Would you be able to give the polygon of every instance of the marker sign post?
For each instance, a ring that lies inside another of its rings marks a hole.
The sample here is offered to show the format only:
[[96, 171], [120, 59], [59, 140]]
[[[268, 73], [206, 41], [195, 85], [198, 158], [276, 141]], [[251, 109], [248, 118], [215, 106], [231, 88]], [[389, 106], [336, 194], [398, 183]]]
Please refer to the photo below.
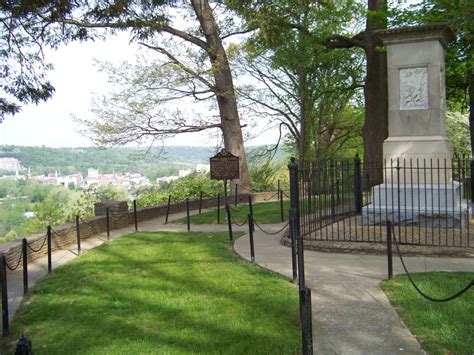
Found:
[[210, 158], [210, 175], [211, 179], [220, 180], [224, 180], [225, 200], [226, 206], [228, 205], [227, 192], [227, 180], [232, 179], [240, 179], [240, 170], [239, 157], [232, 154], [225, 149], [222, 149], [218, 154]]

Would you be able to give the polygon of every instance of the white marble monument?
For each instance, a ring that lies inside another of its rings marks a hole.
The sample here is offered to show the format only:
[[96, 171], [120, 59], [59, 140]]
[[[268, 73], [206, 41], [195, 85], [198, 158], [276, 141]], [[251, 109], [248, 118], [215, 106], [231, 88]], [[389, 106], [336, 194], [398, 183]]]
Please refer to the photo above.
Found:
[[372, 203], [363, 208], [363, 219], [366, 224], [384, 223], [388, 220], [395, 222], [399, 220], [411, 223], [417, 223], [424, 219], [431, 219], [431, 225], [448, 226], [457, 225], [466, 223], [465, 212], [462, 201], [462, 184], [452, 180], [452, 167], [453, 152], [452, 145], [447, 137], [445, 123], [446, 102], [445, 97], [445, 71], [444, 50], [449, 41], [454, 39], [454, 33], [443, 23], [423, 26], [411, 27], [378, 31], [387, 49], [389, 134], [383, 145], [384, 167], [384, 183], [372, 188]]

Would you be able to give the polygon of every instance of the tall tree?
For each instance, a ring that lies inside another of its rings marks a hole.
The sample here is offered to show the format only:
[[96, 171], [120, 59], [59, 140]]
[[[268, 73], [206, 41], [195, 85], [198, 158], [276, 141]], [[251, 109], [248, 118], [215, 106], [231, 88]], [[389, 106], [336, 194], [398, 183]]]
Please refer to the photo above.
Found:
[[[102, 0], [92, 2], [85, 0], [73, 2], [59, 0], [55, 1], [34, 1], [26, 5], [12, 3], [1, 8], [2, 24], [9, 37], [19, 33], [26, 33], [41, 47], [43, 40], [49, 45], [55, 46], [76, 39], [85, 40], [104, 36], [119, 31], [130, 31], [132, 38], [165, 55], [179, 67], [180, 65], [165, 47], [156, 45], [158, 35], [166, 33], [193, 46], [204, 52], [210, 63], [214, 80], [211, 90], [215, 94], [220, 115], [219, 127], [222, 131], [225, 147], [234, 154], [240, 157], [240, 185], [250, 188], [250, 183], [242, 132], [236, 101], [231, 71], [223, 43], [223, 38], [232, 35], [232, 33], [221, 33], [218, 24], [208, 0], [171, 1], [161, 0], [126, 0], [117, 2]], [[197, 32], [186, 31], [183, 21], [174, 21], [179, 27], [173, 25], [173, 13], [186, 5], [191, 5], [194, 19], [199, 24]], [[159, 135], [160, 130], [151, 128], [144, 134]], [[109, 32], [100, 32], [99, 29], [105, 29]], [[18, 7], [26, 7], [18, 12]], [[2, 46], [7, 51], [8, 47]]]
[[355, 5], [351, 1], [331, 2], [304, 1], [278, 1], [269, 3], [264, 1], [235, 1], [230, 3], [247, 19], [248, 26], [260, 28], [258, 32], [250, 38], [247, 48], [251, 48], [250, 60], [243, 65], [245, 71], [258, 80], [270, 95], [259, 95], [258, 91], [247, 90], [246, 97], [261, 106], [260, 112], [264, 112], [263, 107], [271, 112], [273, 117], [277, 116], [288, 129], [295, 140], [300, 161], [324, 157], [320, 153], [328, 153], [332, 144], [336, 146], [348, 137], [347, 121], [341, 125], [341, 115], [354, 93], [350, 90], [357, 88], [360, 74], [360, 67], [356, 64], [353, 69], [346, 65], [348, 60], [358, 62], [356, 53], [329, 53], [322, 44], [324, 38], [342, 28], [342, 24], [349, 22]]
[[[388, 134], [388, 99], [387, 76], [387, 64], [386, 53], [380, 49], [382, 43], [380, 39], [374, 31], [387, 28], [387, 4], [386, 0], [368, 0], [367, 5], [367, 14], [365, 30], [352, 37], [348, 37], [340, 35], [333, 36], [325, 43], [327, 47], [332, 49], [341, 48], [349, 48], [358, 47], [364, 50], [366, 57], [366, 76], [364, 88], [365, 108], [365, 119], [363, 131], [364, 151], [364, 160], [372, 162], [382, 162], [383, 156], [383, 143]], [[376, 183], [382, 180], [382, 169], [377, 176], [371, 177], [371, 183]]]

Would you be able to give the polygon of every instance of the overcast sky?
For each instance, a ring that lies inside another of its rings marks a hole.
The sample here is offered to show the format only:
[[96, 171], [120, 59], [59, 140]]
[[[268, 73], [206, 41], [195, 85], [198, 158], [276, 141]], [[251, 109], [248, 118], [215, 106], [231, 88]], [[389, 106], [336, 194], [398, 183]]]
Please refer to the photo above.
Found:
[[[119, 63], [125, 60], [133, 61], [138, 49], [136, 44], [129, 45], [127, 34], [122, 35], [104, 41], [81, 43], [72, 43], [55, 51], [46, 52], [46, 60], [54, 65], [54, 70], [50, 72], [49, 77], [56, 91], [53, 97], [46, 102], [35, 105], [25, 106], [20, 113], [14, 116], [7, 116], [4, 122], [0, 124], [0, 145], [7, 144], [29, 146], [72, 147], [90, 146], [92, 142], [79, 134], [79, 125], [72, 120], [72, 116], [85, 117], [92, 115], [89, 111], [93, 93], [107, 93], [107, 76], [103, 73], [98, 72], [94, 64], [94, 59]], [[216, 138], [210, 138], [207, 133], [182, 135], [166, 141], [166, 145], [212, 146], [216, 146]], [[274, 143], [278, 136], [277, 132], [267, 132], [247, 143], [253, 145]]]

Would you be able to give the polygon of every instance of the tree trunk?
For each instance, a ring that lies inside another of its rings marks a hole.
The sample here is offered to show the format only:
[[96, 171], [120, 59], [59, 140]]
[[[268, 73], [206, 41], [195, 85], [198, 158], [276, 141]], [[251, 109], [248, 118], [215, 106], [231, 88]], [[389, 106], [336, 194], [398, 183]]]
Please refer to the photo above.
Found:
[[[383, 182], [382, 162], [383, 160], [383, 143], [388, 135], [388, 98], [387, 75], [387, 63], [386, 52], [378, 49], [382, 44], [378, 37], [374, 35], [373, 31], [387, 28], [387, 17], [382, 13], [386, 8], [386, 0], [368, 0], [368, 13], [366, 25], [365, 48], [367, 64], [367, 71], [364, 89], [365, 105], [365, 121], [363, 129], [364, 155], [364, 161], [370, 163], [373, 167], [368, 176], [369, 187]], [[377, 14], [373, 15], [376, 10]]]
[[221, 120], [221, 127], [223, 134], [225, 148], [230, 152], [240, 158], [240, 176], [239, 185], [245, 189], [250, 189], [250, 179], [240, 121], [237, 106], [232, 76], [227, 56], [220, 37], [218, 27], [209, 4], [208, 0], [191, 0], [194, 11], [199, 21], [204, 35], [209, 46], [208, 55], [213, 68], [217, 97], [218, 106]]
[[377, 50], [378, 41], [373, 34], [367, 32], [368, 38], [366, 49], [367, 71], [364, 88], [365, 110], [365, 120], [363, 129], [364, 161], [373, 164], [378, 168], [372, 171], [373, 179], [369, 174], [369, 180], [373, 183], [381, 183], [383, 178], [381, 169], [383, 158], [383, 143], [388, 134], [388, 104], [387, 71], [387, 64], [386, 53]]

